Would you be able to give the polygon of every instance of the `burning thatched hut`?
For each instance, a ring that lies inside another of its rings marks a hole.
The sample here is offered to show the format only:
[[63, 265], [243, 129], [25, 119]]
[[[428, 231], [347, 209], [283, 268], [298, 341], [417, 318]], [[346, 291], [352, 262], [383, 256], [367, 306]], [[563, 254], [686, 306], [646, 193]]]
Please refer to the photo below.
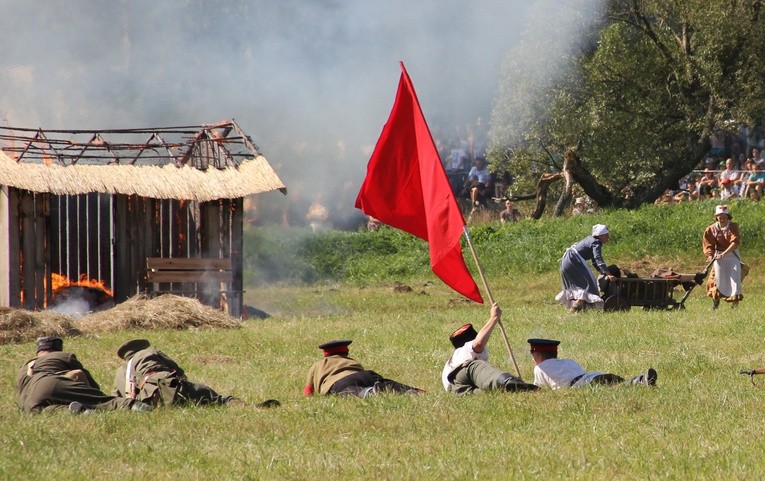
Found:
[[[170, 278], [157, 278], [156, 290], [184, 293], [209, 305], [220, 306], [236, 317], [242, 314], [242, 262], [243, 200], [245, 196], [276, 190], [286, 193], [286, 187], [250, 139], [233, 120], [212, 125], [118, 130], [49, 130], [0, 127], [0, 306], [42, 309], [53, 304], [62, 282], [65, 286], [94, 284], [118, 303], [153, 288], [148, 275], [147, 259], [171, 260], [169, 266], [185, 262], [201, 271], [209, 259], [209, 279], [177, 277], [186, 281], [170, 283]], [[230, 264], [230, 273], [223, 275], [217, 271], [224, 261]]]

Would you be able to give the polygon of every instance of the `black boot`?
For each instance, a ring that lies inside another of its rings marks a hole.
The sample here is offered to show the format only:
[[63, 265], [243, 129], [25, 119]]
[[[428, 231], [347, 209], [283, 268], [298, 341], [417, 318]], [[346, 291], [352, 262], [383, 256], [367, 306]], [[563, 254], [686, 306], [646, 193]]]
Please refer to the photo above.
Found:
[[655, 386], [657, 381], [657, 373], [655, 369], [649, 368], [645, 373], [635, 377], [630, 380], [630, 384], [641, 384], [651, 386]]
[[538, 389], [539, 387], [533, 384], [529, 384], [513, 376], [508, 373], [503, 373], [496, 381], [499, 388], [504, 390], [513, 392], [518, 391], [529, 391]]
[[76, 414], [83, 414], [85, 415], [90, 414], [95, 411], [95, 407], [83, 404], [77, 401], [73, 401], [68, 405], [68, 409], [71, 413]]

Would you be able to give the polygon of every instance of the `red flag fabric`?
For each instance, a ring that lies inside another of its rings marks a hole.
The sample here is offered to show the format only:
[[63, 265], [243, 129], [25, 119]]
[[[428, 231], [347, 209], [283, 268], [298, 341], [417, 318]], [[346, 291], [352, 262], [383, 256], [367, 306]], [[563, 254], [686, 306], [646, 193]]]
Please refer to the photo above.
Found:
[[394, 105], [368, 164], [367, 174], [354, 205], [365, 213], [391, 226], [406, 231], [429, 242], [432, 271], [455, 291], [476, 302], [484, 302], [463, 258], [460, 242], [465, 222], [452, 190], [405, 67], [401, 62], [402, 71]]

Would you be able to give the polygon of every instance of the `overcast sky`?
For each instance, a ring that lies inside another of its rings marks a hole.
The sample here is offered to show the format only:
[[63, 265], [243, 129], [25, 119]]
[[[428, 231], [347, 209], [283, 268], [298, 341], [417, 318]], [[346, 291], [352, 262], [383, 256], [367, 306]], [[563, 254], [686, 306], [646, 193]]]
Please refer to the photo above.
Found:
[[520, 41], [532, 0], [319, 0], [185, 1], [103, 0], [34, 1], [0, 0], [0, 123], [11, 126], [71, 129], [99, 129], [193, 125], [234, 118], [258, 145], [290, 189], [290, 195], [306, 195], [305, 190], [336, 190], [335, 179], [342, 178], [360, 184], [371, 150], [391, 109], [400, 73], [398, 61], [405, 63], [431, 128], [448, 128], [489, 118], [503, 56]]

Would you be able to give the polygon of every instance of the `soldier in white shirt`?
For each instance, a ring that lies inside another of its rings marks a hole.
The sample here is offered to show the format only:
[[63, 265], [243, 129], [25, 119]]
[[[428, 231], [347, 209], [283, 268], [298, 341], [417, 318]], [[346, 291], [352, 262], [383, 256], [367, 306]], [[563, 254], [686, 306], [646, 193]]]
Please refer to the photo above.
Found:
[[537, 387], [495, 367], [488, 362], [489, 356], [487, 344], [494, 328], [501, 319], [501, 310], [496, 302], [492, 305], [490, 318], [478, 333], [471, 324], [463, 325], [449, 337], [455, 349], [446, 363], [442, 372], [442, 382], [446, 390], [460, 395], [468, 393], [493, 390], [518, 391], [535, 390]]
[[534, 374], [534, 384], [539, 387], [550, 386], [553, 390], [570, 387], [580, 387], [591, 384], [603, 384], [607, 385], [624, 383], [633, 384], [639, 384], [655, 386], [657, 378], [657, 373], [653, 368], [649, 368], [645, 373], [634, 377], [627, 381], [618, 375], [596, 371], [587, 371], [575, 361], [570, 359], [558, 359], [557, 352], [560, 341], [547, 339], [527, 339], [530, 346], [531, 355], [535, 363]]

